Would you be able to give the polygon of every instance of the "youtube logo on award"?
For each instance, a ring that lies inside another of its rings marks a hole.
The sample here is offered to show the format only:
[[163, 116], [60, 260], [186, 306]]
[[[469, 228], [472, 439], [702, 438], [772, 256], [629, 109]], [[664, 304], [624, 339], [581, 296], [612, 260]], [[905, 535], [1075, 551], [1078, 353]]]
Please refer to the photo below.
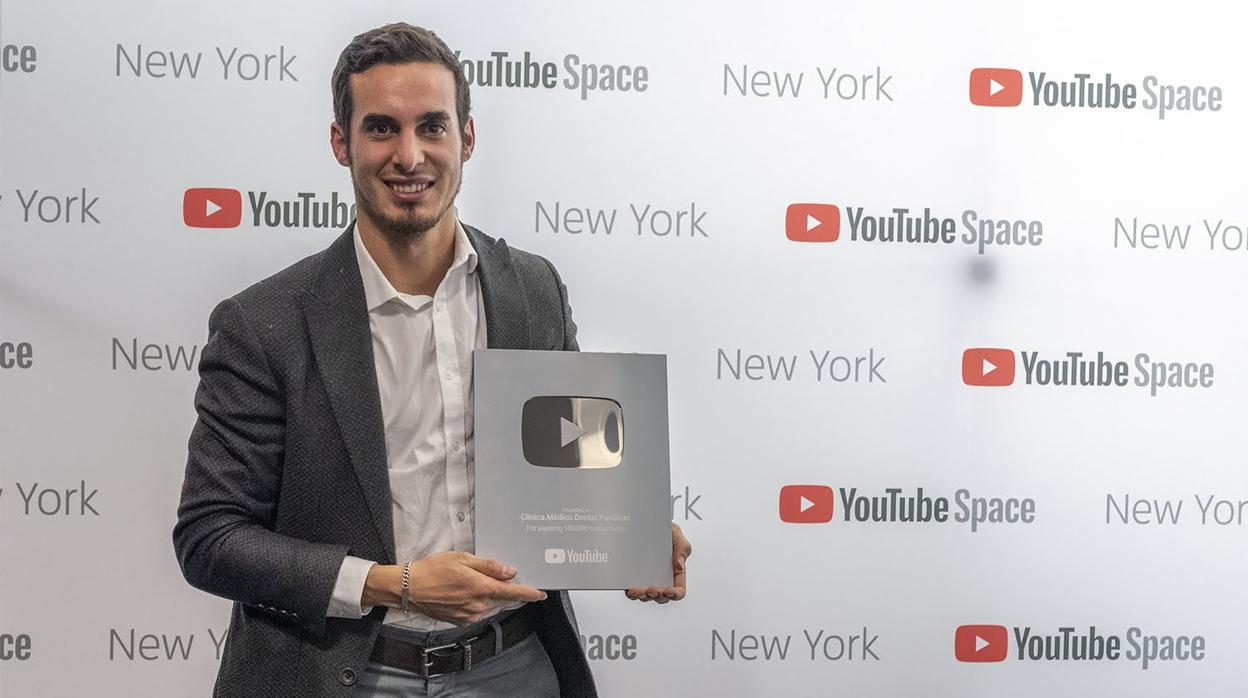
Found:
[[1019, 70], [996, 68], [976, 68], [970, 73], [969, 90], [970, 101], [975, 105], [993, 107], [1015, 107], [1021, 103], [1023, 94], [1023, 76]]
[[797, 242], [835, 242], [839, 237], [841, 216], [838, 206], [829, 204], [803, 203], [789, 204], [786, 213], [786, 234], [788, 239]]
[[1000, 387], [1011, 385], [1014, 381], [1015, 373], [1015, 355], [1012, 350], [1000, 348], [971, 348], [964, 351], [962, 361], [962, 378], [964, 383], [971, 386]]
[[979, 663], [986, 662], [1000, 662], [1006, 659], [1008, 652], [1008, 629], [1000, 625], [964, 625], [957, 628], [955, 634], [955, 656], [958, 661]]
[[239, 190], [227, 188], [189, 188], [184, 192], [183, 207], [183, 216], [185, 225], [197, 228], [232, 228], [240, 225], [242, 213], [242, 197]]
[[820, 485], [788, 485], [781, 488], [779, 498], [779, 516], [782, 521], [790, 523], [808, 524], [813, 523], [828, 523], [833, 517], [835, 497], [832, 487]]

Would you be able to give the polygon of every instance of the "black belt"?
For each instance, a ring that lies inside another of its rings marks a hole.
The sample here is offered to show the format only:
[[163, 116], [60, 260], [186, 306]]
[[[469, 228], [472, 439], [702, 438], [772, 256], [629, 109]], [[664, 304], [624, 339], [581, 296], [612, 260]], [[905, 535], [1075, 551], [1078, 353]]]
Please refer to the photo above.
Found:
[[467, 670], [509, 649], [530, 636], [540, 625], [540, 610], [537, 603], [531, 603], [496, 623], [501, 632], [501, 644], [495, 634], [495, 624], [490, 623], [479, 633], [458, 640], [452, 643], [427, 647], [397, 639], [378, 636], [370, 657], [371, 662], [416, 673], [426, 678]]

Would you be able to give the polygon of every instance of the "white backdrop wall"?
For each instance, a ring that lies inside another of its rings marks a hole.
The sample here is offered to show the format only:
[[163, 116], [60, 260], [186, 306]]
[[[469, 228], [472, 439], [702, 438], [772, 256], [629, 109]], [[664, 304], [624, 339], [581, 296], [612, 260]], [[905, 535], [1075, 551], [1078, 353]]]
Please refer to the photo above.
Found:
[[[0, 695], [205, 695], [212, 683], [229, 604], [191, 589], [180, 577], [170, 543], [207, 313], [222, 298], [330, 243], [338, 228], [255, 222], [251, 201], [352, 200], [348, 177], [328, 149], [330, 69], [353, 34], [395, 19], [433, 27], [466, 59], [555, 63], [556, 87], [472, 86], [478, 141], [460, 200], [461, 219], [553, 260], [567, 280], [584, 350], [659, 352], [669, 356], [674, 516], [695, 543], [687, 601], [662, 607], [629, 603], [618, 593], [577, 593], [583, 631], [604, 695], [1236, 696], [1248, 693], [1244, 539], [1248, 332], [1236, 309], [1248, 289], [1242, 12], [1236, 3], [763, 3], [187, 3], [4, 0], [0, 19]], [[954, 243], [866, 241], [852, 223], [902, 209], [952, 227]], [[847, 496], [885, 496], [947, 498], [949, 521], [861, 520]], [[1044, 82], [1079, 80], [1137, 90], [1135, 108], [1046, 105]], [[196, 229], [183, 216], [186, 190], [200, 186], [238, 190], [238, 226]], [[1071, 351], [1124, 363], [1125, 386], [1041, 384]], [[1024, 521], [958, 521], [959, 492], [1034, 508]], [[1025, 224], [1021, 244], [964, 244], [964, 214]], [[568, 66], [630, 66], [632, 90], [570, 89]], [[1099, 660], [1058, 659], [1063, 630], [1121, 650]], [[1155, 391], [1135, 384], [1143, 360], [1180, 379]], [[780, 518], [826, 519], [826, 490], [781, 490], [790, 484], [832, 487], [831, 521], [801, 524]], [[634, 220], [644, 208], [671, 213], [682, 227], [663, 236], [665, 216]], [[577, 220], [602, 214], [615, 225], [579, 232]], [[1163, 112], [1148, 103], [1165, 85], [1176, 106]]]

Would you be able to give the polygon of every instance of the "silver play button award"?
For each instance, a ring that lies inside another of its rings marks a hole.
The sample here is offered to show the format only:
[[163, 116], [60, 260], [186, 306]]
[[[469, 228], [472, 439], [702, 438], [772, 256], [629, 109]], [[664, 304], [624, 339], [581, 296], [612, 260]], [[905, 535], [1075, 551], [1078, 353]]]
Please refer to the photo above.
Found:
[[476, 554], [517, 566], [519, 581], [544, 589], [612, 589], [671, 584], [670, 493], [665, 355], [655, 355], [496, 350], [478, 350], [474, 353]]

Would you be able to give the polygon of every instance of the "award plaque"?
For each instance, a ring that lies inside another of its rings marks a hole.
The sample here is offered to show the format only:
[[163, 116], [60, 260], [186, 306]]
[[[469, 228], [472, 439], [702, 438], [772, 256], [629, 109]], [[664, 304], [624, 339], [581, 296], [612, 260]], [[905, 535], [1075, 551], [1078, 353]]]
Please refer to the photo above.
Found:
[[516, 566], [518, 582], [545, 589], [618, 589], [672, 585], [666, 356], [656, 355], [503, 350], [474, 351], [475, 512], [476, 555]]

